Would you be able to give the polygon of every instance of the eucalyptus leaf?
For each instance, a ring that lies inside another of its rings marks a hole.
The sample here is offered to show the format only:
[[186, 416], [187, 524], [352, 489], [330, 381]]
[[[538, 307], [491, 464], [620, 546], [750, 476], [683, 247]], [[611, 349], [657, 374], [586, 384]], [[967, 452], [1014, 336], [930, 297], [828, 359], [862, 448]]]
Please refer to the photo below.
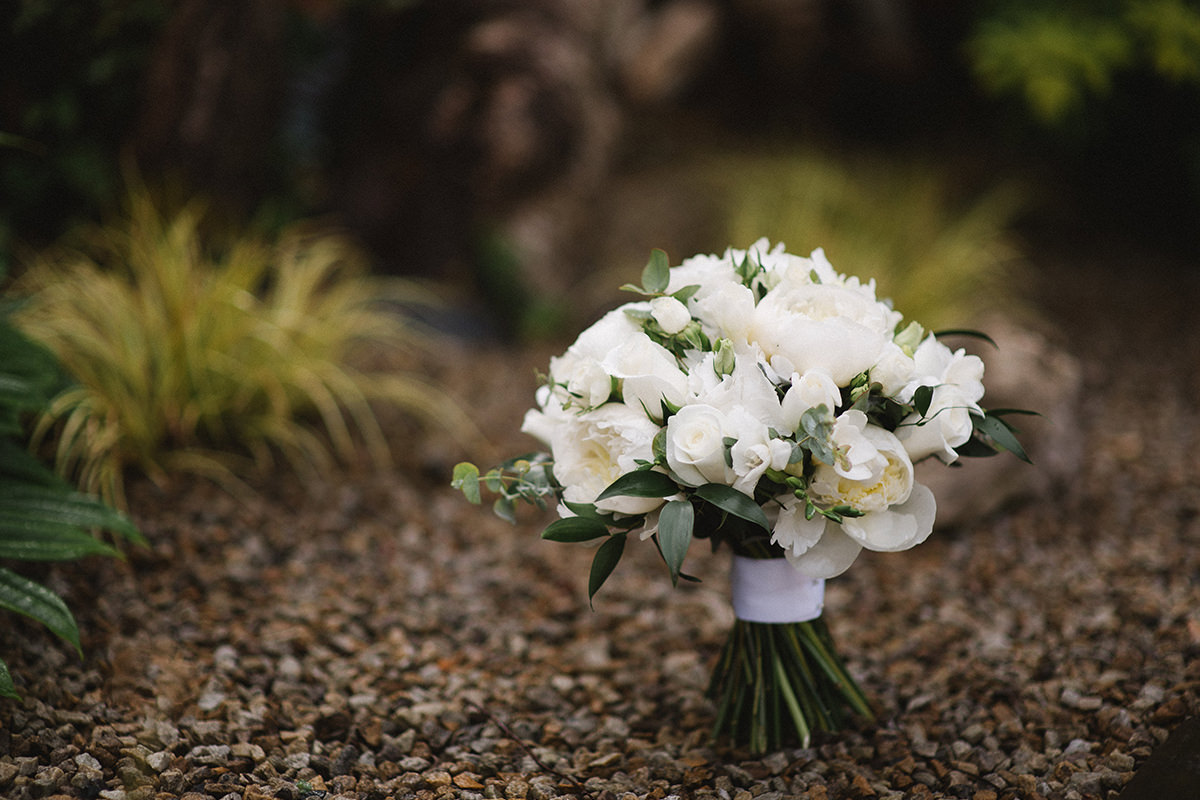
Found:
[[694, 509], [690, 502], [683, 500], [675, 500], [666, 504], [660, 512], [658, 536], [659, 547], [669, 570], [672, 585], [677, 585], [682, 565], [693, 537], [694, 519]]
[[665, 473], [651, 470], [639, 470], [623, 474], [596, 497], [597, 501], [619, 496], [627, 496], [649, 498], [665, 497], [676, 493], [679, 489], [676, 483]]
[[479, 485], [479, 470], [474, 464], [467, 462], [461, 462], [455, 465], [452, 475], [452, 487], [461, 490], [468, 501], [474, 504], [481, 504], [481, 495]]
[[566, 543], [575, 543], [589, 541], [608, 535], [608, 529], [603, 522], [596, 519], [580, 516], [559, 519], [547, 526], [541, 535], [544, 540]]
[[669, 257], [663, 249], [654, 248], [642, 274], [642, 286], [646, 293], [659, 294], [665, 291], [669, 283]]
[[763, 509], [749, 497], [728, 485], [712, 483], [699, 486], [695, 491], [695, 496], [725, 512], [751, 523], [767, 531], [771, 529]]
[[612, 535], [598, 549], [593, 559], [590, 571], [588, 588], [589, 604], [617, 565], [624, 550], [627, 534], [621, 533]]

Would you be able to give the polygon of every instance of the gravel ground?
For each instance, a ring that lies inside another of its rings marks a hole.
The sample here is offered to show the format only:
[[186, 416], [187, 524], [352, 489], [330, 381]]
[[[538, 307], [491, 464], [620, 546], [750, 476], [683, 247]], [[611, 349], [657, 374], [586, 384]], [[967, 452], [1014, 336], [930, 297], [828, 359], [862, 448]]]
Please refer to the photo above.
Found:
[[[537, 540], [543, 518], [527, 514], [515, 528], [464, 502], [445, 485], [455, 452], [443, 442], [397, 434], [413, 450], [409, 465], [391, 472], [361, 470], [306, 488], [282, 478], [252, 502], [237, 501], [206, 485], [132, 489], [134, 515], [153, 544], [122, 563], [99, 560], [44, 569], [37, 574], [66, 596], [83, 629], [83, 663], [39, 628], [6, 614], [0, 644], [25, 700], [0, 705], [0, 795], [12, 798], [318, 798], [762, 798], [1114, 798], [1171, 730], [1200, 707], [1200, 456], [1194, 399], [1200, 395], [1200, 327], [1187, 321], [1200, 295], [1196, 278], [1168, 272], [1135, 278], [1113, 259], [1114, 265], [1059, 266], [1038, 279], [1039, 303], [1084, 367], [1085, 397], [1079, 415], [1086, 442], [1076, 478], [1047, 496], [1010, 504], [902, 554], [867, 554], [829, 586], [826, 612], [841, 652], [878, 710], [878, 721], [759, 758], [707, 742], [712, 709], [702, 695], [710, 666], [731, 623], [722, 558], [697, 558], [688, 568], [704, 582], [672, 590], [650, 548], [633, 547], [589, 611], [585, 588], [588, 552]], [[449, 349], [444, 375], [504, 452], [528, 444], [513, 434], [548, 354], [462, 346]]]

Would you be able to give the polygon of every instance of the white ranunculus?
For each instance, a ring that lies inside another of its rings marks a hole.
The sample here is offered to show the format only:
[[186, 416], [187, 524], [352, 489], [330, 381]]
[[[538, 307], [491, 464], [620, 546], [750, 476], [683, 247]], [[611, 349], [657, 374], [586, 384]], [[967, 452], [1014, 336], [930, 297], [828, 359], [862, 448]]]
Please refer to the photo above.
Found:
[[665, 450], [667, 463], [674, 476], [682, 483], [689, 486], [699, 486], [709, 483], [731, 484], [734, 477], [732, 469], [726, 465], [724, 439], [727, 434], [724, 414], [716, 408], [701, 404], [694, 404], [683, 407], [667, 421]]
[[924, 419], [917, 412], [906, 418], [897, 429], [896, 435], [903, 444], [911, 460], [915, 462], [929, 456], [934, 455], [947, 464], [954, 462], [958, 456], [954, 449], [968, 441], [972, 435], [973, 425], [970, 411], [978, 409], [978, 405], [972, 402], [955, 385], [945, 384], [934, 389], [930, 406]]
[[892, 313], [886, 306], [873, 299], [872, 293], [862, 288], [828, 284], [793, 285], [783, 283], [755, 306], [749, 327], [750, 340], [762, 349], [777, 371], [788, 375], [792, 370], [802, 374], [810, 369], [819, 368], [829, 373], [837, 385], [845, 386], [858, 374], [868, 369], [877, 362], [890, 338]]
[[790, 386], [781, 402], [784, 424], [788, 431], [797, 431], [800, 427], [800, 420], [805, 412], [820, 405], [825, 405], [831, 412], [841, 404], [841, 393], [831, 375], [823, 368], [811, 368], [802, 375], [793, 373]]
[[656, 297], [650, 301], [650, 309], [651, 315], [665, 333], [671, 336], [680, 332], [691, 322], [691, 316], [685, 304], [676, 298], [668, 296]]
[[634, 311], [643, 312], [649, 310], [649, 304], [643, 301], [624, 304], [609, 312], [582, 332], [568, 349], [569, 353], [597, 361], [601, 361], [632, 335], [641, 331], [641, 325], [627, 312]]
[[909, 402], [918, 387], [923, 385], [934, 386], [949, 384], [956, 386], [969, 403], [978, 403], [984, 392], [983, 382], [984, 366], [980, 357], [968, 354], [962, 348], [954, 352], [930, 334], [918, 347], [913, 356], [914, 367], [912, 376], [900, 396], [901, 402]]
[[[637, 468], [639, 461], [653, 460], [652, 441], [660, 428], [644, 415], [620, 403], [609, 403], [585, 413], [564, 415], [550, 430], [554, 477], [564, 486], [563, 499], [570, 502], [593, 503], [598, 495], [620, 476]], [[663, 498], [639, 498], [622, 496], [608, 499], [596, 504], [601, 510], [629, 514], [647, 513], [664, 503]]]
[[727, 414], [737, 407], [744, 408], [763, 425], [783, 432], [784, 418], [779, 398], [774, 385], [760, 368], [760, 364], [751, 355], [739, 354], [735, 358], [733, 371], [708, 387], [705, 392], [692, 396], [695, 403], [714, 406]]
[[726, 417], [726, 428], [730, 437], [736, 439], [730, 450], [731, 468], [736, 476], [732, 487], [752, 498], [759, 480], [768, 469], [782, 470], [788, 463], [792, 450], [792, 443], [771, 436], [767, 425], [744, 407], [738, 405]]
[[739, 282], [734, 266], [727, 252], [724, 256], [702, 254], [685, 259], [681, 264], [671, 269], [665, 294], [673, 294], [688, 286], [700, 286], [699, 292], [692, 297], [692, 302], [710, 292], [726, 284]]
[[906, 501], [892, 506], [883, 511], [868, 513], [861, 517], [844, 519], [841, 527], [845, 534], [863, 547], [874, 551], [893, 552], [908, 549], [925, 541], [932, 531], [936, 513], [936, 502], [932, 491], [922, 484], [914, 484]]
[[900, 394], [912, 378], [915, 368], [914, 359], [903, 351], [895, 342], [889, 341], [885, 345], [879, 358], [869, 371], [869, 378], [871, 382], [880, 384], [884, 396], [894, 397]]
[[601, 405], [607, 401], [612, 391], [612, 378], [599, 361], [594, 358], [569, 350], [561, 356], [550, 358], [550, 378], [553, 390], [556, 396], [563, 405], [584, 410]]
[[660, 418], [663, 399], [676, 406], [681, 405], [685, 400], [688, 382], [687, 377], [678, 366], [673, 355], [663, 347], [653, 341], [643, 331], [637, 331], [608, 354], [601, 363], [607, 373], [621, 380], [621, 394], [627, 406], [655, 418]]
[[692, 307], [706, 334], [714, 341], [723, 338], [730, 340], [736, 351], [743, 352], [747, 349], [750, 338], [750, 324], [755, 308], [755, 299], [753, 291], [740, 283], [728, 282], [699, 295], [692, 299]]
[[[914, 481], [913, 465], [904, 447], [895, 435], [878, 426], [867, 424], [860, 430], [852, 417], [839, 434], [848, 442], [854, 440], [853, 455], [847, 450], [847, 467], [818, 464], [809, 487], [809, 493], [813, 500], [825, 506], [848, 505], [862, 512], [881, 512], [908, 500]], [[871, 476], [861, 480], [844, 477], [843, 472], [863, 473], [864, 466]], [[839, 418], [838, 425], [845, 418], [862, 412], [848, 411]], [[835, 446], [838, 442], [839, 432], [835, 423]]]

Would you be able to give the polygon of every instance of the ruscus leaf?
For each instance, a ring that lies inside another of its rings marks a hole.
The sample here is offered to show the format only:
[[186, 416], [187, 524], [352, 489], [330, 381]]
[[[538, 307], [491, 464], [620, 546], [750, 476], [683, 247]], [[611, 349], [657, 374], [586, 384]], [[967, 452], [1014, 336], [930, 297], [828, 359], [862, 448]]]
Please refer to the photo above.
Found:
[[627, 496], [649, 498], [664, 497], [674, 494], [678, 491], [678, 486], [666, 473], [650, 470], [641, 470], [623, 474], [596, 497], [597, 501], [619, 496]]
[[677, 585], [682, 565], [693, 537], [694, 517], [694, 509], [689, 501], [677, 500], [666, 504], [660, 513], [658, 536], [659, 546], [668, 568], [672, 584]]
[[585, 542], [608, 535], [608, 528], [600, 520], [579, 516], [560, 519], [547, 526], [540, 537], [546, 540], [567, 543]]
[[765, 530], [770, 531], [770, 525], [761, 507], [746, 495], [729, 486], [722, 484], [710, 483], [698, 487], [695, 491], [695, 496], [724, 511], [751, 523]]
[[590, 571], [588, 588], [589, 604], [617, 565], [624, 550], [627, 534], [621, 533], [613, 535], [599, 547], [593, 559]]

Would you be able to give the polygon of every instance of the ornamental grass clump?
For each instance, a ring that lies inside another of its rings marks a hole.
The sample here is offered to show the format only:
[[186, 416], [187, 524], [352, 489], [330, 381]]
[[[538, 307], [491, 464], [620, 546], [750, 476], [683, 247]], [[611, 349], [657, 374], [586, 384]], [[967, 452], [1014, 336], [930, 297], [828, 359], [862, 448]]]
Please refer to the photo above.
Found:
[[1009, 229], [1019, 209], [1019, 193], [1009, 185], [958, 198], [945, 171], [928, 164], [866, 158], [838, 159], [811, 149], [786, 148], [775, 151], [730, 157], [716, 162], [708, 174], [722, 189], [728, 240], [748, 242], [761, 236], [789, 242], [804, 252], [820, 247], [835, 261], [858, 264], [862, 274], [871, 275], [886, 297], [928, 326], [958, 325], [978, 308], [995, 309], [1018, 302], [1013, 293], [1019, 256]]
[[58, 471], [120, 506], [124, 504], [124, 474], [133, 468], [161, 484], [176, 474], [203, 475], [236, 490], [274, 465], [280, 456], [297, 471], [313, 476], [340, 459], [347, 463], [364, 449], [377, 465], [390, 462], [390, 453], [372, 403], [393, 403], [420, 419], [462, 423], [453, 403], [417, 375], [359, 366], [358, 355], [388, 349], [411, 351], [421, 338], [397, 308], [419, 297], [412, 284], [372, 277], [355, 248], [341, 236], [296, 226], [273, 241], [253, 236], [235, 237], [225, 245], [204, 234], [202, 211], [195, 204], [167, 217], [144, 190], [130, 194], [126, 217], [120, 223], [93, 230], [76, 249], [57, 249], [36, 259], [18, 285], [28, 302], [17, 319], [23, 330], [54, 352], [76, 383], [52, 399], [35, 432], [39, 441], [53, 447]]

